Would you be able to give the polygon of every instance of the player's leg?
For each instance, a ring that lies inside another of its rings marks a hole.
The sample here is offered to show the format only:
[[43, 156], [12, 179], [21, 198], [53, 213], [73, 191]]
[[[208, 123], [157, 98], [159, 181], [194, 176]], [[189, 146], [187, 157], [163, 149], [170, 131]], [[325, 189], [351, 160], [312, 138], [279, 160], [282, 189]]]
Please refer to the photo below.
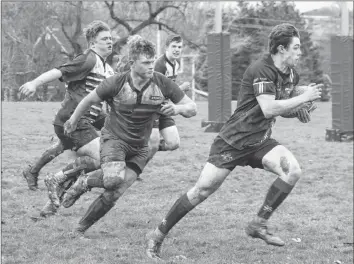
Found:
[[154, 123], [152, 131], [148, 142], [149, 150], [147, 162], [148, 163], [156, 153], [158, 151], [159, 147], [160, 139], [159, 124], [159, 120], [155, 120]]
[[54, 130], [59, 139], [57, 142], [46, 150], [44, 152], [39, 158], [33, 165], [29, 165], [22, 173], [27, 182], [28, 186], [30, 190], [38, 190], [38, 176], [40, 171], [44, 166], [66, 150], [66, 149], [70, 149], [71, 145], [69, 144], [68, 139], [64, 134], [63, 128], [55, 125]]
[[59, 198], [57, 192], [58, 187], [70, 177], [78, 177], [81, 171], [85, 169], [85, 172], [93, 171], [94, 170], [99, 169], [100, 165], [99, 161], [100, 141], [98, 132], [95, 129], [86, 119], [81, 119], [78, 123], [77, 129], [74, 132], [70, 134], [70, 138], [72, 146], [72, 149], [76, 150], [77, 155], [82, 157], [77, 158], [74, 162], [68, 165], [61, 171], [53, 175], [50, 174], [46, 176], [45, 182], [48, 189], [49, 197], [53, 203], [59, 206]]
[[99, 169], [85, 174], [81, 174], [75, 182], [66, 192], [63, 198], [62, 205], [66, 208], [71, 207], [81, 196], [81, 195], [85, 193], [93, 188], [104, 188], [103, 179], [103, 173], [102, 169]]
[[159, 151], [172, 151], [178, 149], [180, 145], [180, 139], [177, 127], [173, 118], [171, 117], [165, 116], [161, 116], [159, 122], [159, 126], [160, 134], [161, 134], [163, 138], [160, 142], [159, 147]]
[[262, 149], [256, 152], [250, 160], [250, 165], [253, 167], [262, 168], [274, 173], [279, 176], [271, 185], [267, 193], [263, 204], [259, 210], [257, 215], [254, 220], [249, 223], [246, 229], [247, 234], [253, 237], [263, 239], [266, 243], [277, 246], [283, 246], [285, 243], [279, 238], [270, 234], [267, 230], [267, 222], [271, 215], [286, 198], [292, 190], [301, 175], [300, 165], [292, 153], [287, 149], [271, 138]]
[[[57, 213], [59, 207], [57, 206], [49, 199], [46, 203], [44, 207], [41, 209], [40, 214], [41, 217], [46, 217], [51, 216]], [[74, 178], [69, 178], [61, 185], [58, 191], [58, 195], [61, 202], [63, 198], [66, 190], [68, 190], [74, 183], [76, 179]]]
[[88, 156], [83, 156], [75, 159], [75, 161], [69, 164], [64, 168], [60, 171], [54, 175], [48, 174], [45, 180], [45, 183], [47, 187], [50, 200], [57, 206], [59, 207], [60, 203], [60, 199], [59, 192], [63, 183], [67, 181], [68, 179], [72, 178], [76, 180], [81, 173], [88, 173], [96, 170], [100, 168], [100, 164], [99, 160], [94, 159]]
[[175, 225], [190, 211], [206, 199], [219, 188], [226, 178], [234, 168], [237, 162], [237, 160], [232, 159], [232, 155], [230, 159], [225, 158], [225, 153], [232, 153], [232, 147], [228, 145], [221, 139], [218, 136], [211, 147], [208, 161], [204, 167], [196, 184], [185, 194], [180, 197], [174, 204], [170, 210], [156, 229], [147, 235], [147, 247], [146, 252], [149, 257], [153, 259], [160, 259], [161, 246], [164, 239], [167, 234], [172, 228]]
[[[92, 204], [85, 215], [80, 221], [78, 226], [75, 230], [76, 234], [82, 234], [91, 226], [106, 214], [115, 204], [115, 203], [134, 182], [145, 166], [148, 153], [148, 147], [140, 148], [136, 148], [128, 145], [127, 143], [120, 140], [109, 140], [111, 139], [102, 142], [101, 160], [102, 164], [101, 165], [103, 173], [103, 183], [105, 190]], [[125, 162], [121, 160], [127, 160]]]

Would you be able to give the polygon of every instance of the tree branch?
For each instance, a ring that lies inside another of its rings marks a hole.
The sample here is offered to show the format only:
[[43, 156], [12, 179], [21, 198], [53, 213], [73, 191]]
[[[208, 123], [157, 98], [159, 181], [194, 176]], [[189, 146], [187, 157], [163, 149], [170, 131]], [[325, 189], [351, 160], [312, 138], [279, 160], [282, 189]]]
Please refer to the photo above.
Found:
[[155, 20], [150, 24], [154, 24], [159, 25], [162, 27], [164, 27], [169, 31], [179, 35], [183, 38], [183, 40], [190, 44], [191, 48], [196, 48], [200, 49], [202, 45], [195, 43], [187, 38], [184, 33], [179, 32], [175, 29], [163, 23], [159, 22]]
[[114, 8], [114, 2], [112, 1], [110, 5], [106, 0], [105, 3], [109, 10], [111, 18], [117, 22], [119, 24], [120, 24], [125, 27], [128, 32], [132, 31], [132, 27], [125, 21], [119, 18], [115, 15]]

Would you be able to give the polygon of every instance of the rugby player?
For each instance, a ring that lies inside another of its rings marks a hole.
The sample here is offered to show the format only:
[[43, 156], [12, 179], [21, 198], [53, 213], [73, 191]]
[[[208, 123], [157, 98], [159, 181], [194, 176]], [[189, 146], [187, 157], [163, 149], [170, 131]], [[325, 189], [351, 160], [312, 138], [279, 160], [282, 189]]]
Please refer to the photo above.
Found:
[[[180, 139], [179, 135], [174, 119], [170, 116], [161, 115], [160, 118], [155, 121], [152, 132], [149, 142], [149, 154], [148, 161], [151, 160], [158, 150], [161, 151], [169, 151], [174, 150], [178, 148], [180, 144]], [[183, 42], [181, 36], [177, 35], [172, 35], [167, 38], [165, 45], [165, 53], [157, 59], [155, 64], [154, 71], [159, 72], [174, 81], [176, 81], [180, 67], [180, 60], [182, 52]], [[189, 90], [190, 86], [190, 82], [185, 82], [180, 85], [181, 90], [185, 91]], [[160, 133], [163, 138], [164, 139], [160, 140]]]
[[[90, 106], [105, 101], [110, 105], [110, 112], [101, 131], [100, 150], [101, 169], [97, 171], [102, 175], [101, 183], [105, 189], [101, 195], [93, 202], [75, 230], [73, 234], [82, 234], [91, 226], [108, 212], [119, 198], [134, 182], [142, 171], [146, 163], [148, 152], [148, 144], [154, 121], [160, 113], [168, 116], [179, 114], [188, 118], [196, 115], [196, 104], [187, 96], [183, 92], [176, 83], [159, 73], [154, 71], [155, 55], [155, 47], [151, 42], [136, 35], [128, 43], [129, 49], [128, 53], [131, 66], [131, 70], [123, 74], [117, 74], [105, 80], [94, 90], [81, 101], [70, 118], [64, 125], [65, 132], [69, 134], [75, 131], [80, 118]], [[169, 98], [173, 103], [163, 103]], [[98, 177], [97, 182], [101, 181]]]
[[306, 103], [320, 98], [321, 85], [311, 84], [305, 93], [289, 99], [280, 100], [284, 94], [289, 92], [299, 82], [299, 77], [294, 68], [301, 56], [301, 47], [299, 31], [293, 25], [285, 23], [274, 27], [269, 36], [269, 54], [265, 55], [250, 65], [244, 73], [236, 110], [225, 124], [211, 146], [208, 160], [201, 173], [199, 178], [194, 186], [177, 200], [158, 226], [152, 231], [147, 234], [147, 245], [146, 252], [149, 258], [160, 260], [161, 247], [164, 239], [173, 226], [195, 207], [206, 199], [219, 188], [225, 179], [236, 166], [249, 166], [266, 170], [271, 172], [278, 176], [270, 187], [263, 204], [254, 218], [247, 226], [246, 233], [253, 238], [260, 238], [268, 244], [276, 246], [284, 246], [283, 240], [276, 236], [269, 233], [267, 226], [268, 219], [289, 194], [302, 174], [299, 163], [290, 151], [270, 136], [276, 117]]
[[78, 122], [77, 129], [69, 136], [64, 134], [63, 124], [68, 120], [70, 116], [80, 101], [100, 83], [104, 79], [114, 74], [113, 70], [105, 61], [112, 51], [112, 38], [109, 26], [105, 23], [101, 21], [92, 21], [84, 31], [85, 36], [88, 44], [88, 49], [69, 62], [42, 74], [34, 80], [26, 83], [20, 87], [20, 92], [26, 96], [32, 96], [35, 92], [37, 87], [57, 79], [67, 84], [65, 96], [60, 108], [56, 115], [53, 123], [55, 132], [59, 140], [58, 142], [46, 150], [39, 159], [23, 171], [23, 175], [27, 181], [28, 187], [32, 190], [38, 189], [38, 179], [39, 171], [49, 162], [69, 148], [76, 151], [78, 155], [87, 155], [95, 159], [99, 159], [99, 140], [93, 140], [100, 136], [96, 130], [100, 130], [103, 126], [105, 118], [105, 114], [102, 110], [102, 103], [98, 103], [92, 106], [83, 116]]

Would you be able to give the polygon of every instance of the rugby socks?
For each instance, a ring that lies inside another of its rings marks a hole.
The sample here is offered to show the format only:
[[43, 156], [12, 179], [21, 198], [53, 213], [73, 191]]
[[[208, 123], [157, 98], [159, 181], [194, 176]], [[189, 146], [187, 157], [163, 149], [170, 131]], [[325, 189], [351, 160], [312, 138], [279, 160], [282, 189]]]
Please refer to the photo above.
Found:
[[42, 155], [35, 163], [31, 168], [30, 171], [32, 173], [39, 173], [39, 172], [45, 165], [51, 161], [56, 157], [62, 153], [63, 153], [63, 148], [62, 144], [57, 144], [53, 146], [52, 146], [43, 153]]
[[101, 218], [109, 211], [110, 211], [112, 207], [114, 207], [115, 203], [114, 202], [110, 202], [106, 200], [103, 194], [102, 194], [91, 204], [86, 213], [80, 221], [77, 230], [81, 232], [84, 232], [91, 226]]
[[102, 169], [98, 169], [98, 170], [88, 173], [87, 174], [88, 178], [87, 176], [86, 182], [89, 189], [90, 187], [90, 189], [94, 187], [97, 188], [104, 188], [103, 179], [103, 171]]
[[172, 227], [176, 224], [191, 210], [196, 206], [192, 205], [188, 199], [187, 194], [184, 194], [177, 200], [158, 227], [158, 228], [163, 234], [167, 234]]
[[294, 186], [290, 185], [278, 177], [271, 186], [267, 194], [264, 202], [257, 215], [262, 218], [265, 219], [269, 219], [271, 215], [277, 208], [286, 198], [293, 188]]

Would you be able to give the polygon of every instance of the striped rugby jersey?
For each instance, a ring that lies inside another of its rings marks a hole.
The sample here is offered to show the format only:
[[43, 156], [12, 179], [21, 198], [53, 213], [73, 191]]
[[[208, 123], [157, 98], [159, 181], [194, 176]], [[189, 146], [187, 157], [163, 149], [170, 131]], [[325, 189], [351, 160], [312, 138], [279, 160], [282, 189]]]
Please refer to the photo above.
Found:
[[247, 147], [255, 147], [260, 145], [271, 136], [271, 129], [275, 122], [275, 118], [265, 118], [256, 97], [261, 94], [268, 94], [275, 95], [275, 100], [285, 99], [289, 98], [289, 95], [294, 87], [299, 81], [299, 76], [295, 69], [289, 68], [287, 73], [280, 72], [275, 66], [270, 54], [266, 54], [248, 67], [244, 73], [238, 98], [237, 107], [233, 114], [220, 131], [219, 135], [230, 145], [237, 149], [241, 150]]
[[178, 85], [158, 72], [154, 72], [152, 77], [144, 86], [140, 91], [134, 87], [131, 76], [131, 70], [122, 74], [117, 74], [103, 81], [96, 89], [97, 95], [103, 100], [107, 102], [111, 109], [106, 120], [104, 127], [113, 138], [121, 139], [133, 146], [145, 146], [148, 142], [152, 129], [154, 120], [159, 116], [158, 112], [163, 104], [165, 100], [169, 99], [176, 104], [181, 101], [185, 95]]
[[[113, 75], [114, 73], [112, 68], [96, 53], [92, 50], [88, 49], [84, 53], [79, 55], [69, 62], [57, 68], [62, 72], [62, 76], [59, 80], [66, 83], [66, 91], [64, 99], [58, 112], [55, 117], [53, 124], [62, 126], [70, 117], [81, 100], [93, 90], [105, 79]], [[102, 110], [103, 103], [99, 103], [91, 106], [89, 110], [84, 114], [84, 118], [88, 119], [92, 123], [105, 117], [105, 114]]]
[[180, 63], [177, 59], [174, 64], [166, 57], [166, 54], [164, 54], [158, 58], [155, 63], [154, 71], [158, 72], [173, 80], [174, 81], [176, 81], [177, 75], [179, 74], [177, 74], [180, 68]]

